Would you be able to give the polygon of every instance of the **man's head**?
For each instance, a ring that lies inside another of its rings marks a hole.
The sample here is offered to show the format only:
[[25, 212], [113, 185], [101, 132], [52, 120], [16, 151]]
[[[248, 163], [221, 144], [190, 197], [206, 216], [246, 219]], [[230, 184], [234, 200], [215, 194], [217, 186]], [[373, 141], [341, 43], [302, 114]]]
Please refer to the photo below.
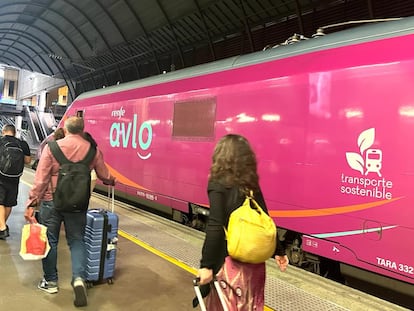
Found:
[[8, 135], [6, 136], [15, 136], [16, 132], [15, 126], [11, 124], [7, 124], [3, 126], [2, 131], [2, 135], [4, 136]]
[[65, 129], [67, 133], [74, 134], [79, 134], [83, 133], [84, 127], [84, 122], [83, 118], [74, 116], [70, 117], [65, 121]]

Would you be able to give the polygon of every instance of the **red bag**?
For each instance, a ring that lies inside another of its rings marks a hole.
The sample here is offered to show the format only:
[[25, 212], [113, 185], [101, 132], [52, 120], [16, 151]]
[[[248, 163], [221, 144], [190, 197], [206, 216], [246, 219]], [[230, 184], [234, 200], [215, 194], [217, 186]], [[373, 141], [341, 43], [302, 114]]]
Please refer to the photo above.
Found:
[[42, 240], [41, 235], [41, 229], [43, 229], [39, 226], [32, 225], [31, 227], [30, 225], [30, 234], [26, 241], [26, 247], [27, 253], [29, 253], [35, 255], [42, 255], [45, 253], [46, 247], [46, 241]]
[[20, 252], [20, 256], [25, 260], [36, 260], [41, 259], [46, 257], [50, 249], [50, 246], [47, 239], [47, 228], [46, 226], [37, 223], [33, 224], [26, 224], [23, 226]]

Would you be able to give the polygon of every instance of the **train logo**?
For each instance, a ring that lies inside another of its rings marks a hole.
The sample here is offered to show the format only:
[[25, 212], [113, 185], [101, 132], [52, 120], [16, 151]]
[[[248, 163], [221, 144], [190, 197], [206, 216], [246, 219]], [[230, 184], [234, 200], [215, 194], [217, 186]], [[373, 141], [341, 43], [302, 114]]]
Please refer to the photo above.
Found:
[[[376, 173], [380, 177], [382, 177], [381, 171], [382, 165], [382, 151], [379, 149], [371, 149], [370, 147], [374, 144], [375, 138], [375, 128], [371, 128], [364, 131], [359, 135], [357, 143], [361, 153], [349, 152], [346, 153], [346, 158], [348, 163], [351, 168], [358, 171], [363, 175], [367, 175], [370, 173]], [[365, 162], [363, 156], [365, 152]], [[365, 174], [363, 173], [365, 168]]]
[[[122, 107], [118, 110], [112, 111], [111, 116], [118, 119], [117, 121], [111, 124], [109, 136], [110, 140], [110, 144], [112, 148], [127, 148], [131, 147], [134, 149], [138, 149], [137, 154], [140, 159], [145, 160], [149, 159], [151, 156], [151, 152], [148, 151], [151, 145], [153, 136], [152, 126], [150, 122], [144, 121], [139, 125], [137, 114], [133, 114], [132, 122], [119, 122], [125, 115], [125, 111]], [[144, 151], [147, 154], [143, 154]]]
[[366, 153], [366, 157], [365, 166], [366, 170], [365, 175], [368, 175], [369, 172], [377, 173], [379, 177], [382, 177], [380, 170], [382, 166], [382, 151], [378, 149], [368, 149]]

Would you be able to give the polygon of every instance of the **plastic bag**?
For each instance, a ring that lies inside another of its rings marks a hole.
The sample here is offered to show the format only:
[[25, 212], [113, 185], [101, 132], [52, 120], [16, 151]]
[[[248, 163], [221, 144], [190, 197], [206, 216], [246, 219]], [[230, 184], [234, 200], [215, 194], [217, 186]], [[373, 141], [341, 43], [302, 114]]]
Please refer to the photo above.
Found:
[[22, 233], [20, 252], [20, 256], [25, 260], [39, 260], [46, 257], [50, 249], [47, 237], [47, 227], [43, 225], [36, 223], [26, 224], [23, 226]]

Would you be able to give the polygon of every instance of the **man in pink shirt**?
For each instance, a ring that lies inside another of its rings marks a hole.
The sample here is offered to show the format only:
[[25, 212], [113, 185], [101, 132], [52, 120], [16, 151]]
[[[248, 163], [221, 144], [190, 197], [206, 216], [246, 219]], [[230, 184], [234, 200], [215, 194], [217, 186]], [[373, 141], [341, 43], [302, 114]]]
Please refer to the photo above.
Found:
[[[47, 226], [47, 234], [49, 243], [51, 248], [46, 258], [42, 259], [44, 275], [37, 288], [52, 294], [58, 292], [57, 253], [57, 249], [61, 224], [63, 221], [64, 224], [67, 242], [71, 251], [72, 273], [72, 285], [75, 295], [74, 303], [76, 307], [87, 306], [87, 299], [85, 279], [86, 259], [86, 250], [84, 240], [84, 235], [86, 223], [86, 211], [82, 212], [59, 212], [54, 208], [52, 188], [56, 188], [57, 179], [59, 168], [59, 164], [52, 154], [49, 146], [46, 146], [42, 152], [36, 172], [34, 184], [29, 193], [29, 198], [25, 215], [26, 220], [34, 222], [34, 207], [40, 203], [40, 220], [43, 225]], [[69, 161], [75, 162], [83, 160], [92, 144], [83, 138], [84, 122], [83, 118], [77, 117], [69, 117], [65, 122], [65, 137], [57, 142], [60, 148]], [[90, 168], [95, 170], [98, 178], [102, 180], [105, 184], [115, 184], [115, 179], [108, 170], [104, 162], [102, 154], [98, 148], [95, 156], [90, 165]]]

